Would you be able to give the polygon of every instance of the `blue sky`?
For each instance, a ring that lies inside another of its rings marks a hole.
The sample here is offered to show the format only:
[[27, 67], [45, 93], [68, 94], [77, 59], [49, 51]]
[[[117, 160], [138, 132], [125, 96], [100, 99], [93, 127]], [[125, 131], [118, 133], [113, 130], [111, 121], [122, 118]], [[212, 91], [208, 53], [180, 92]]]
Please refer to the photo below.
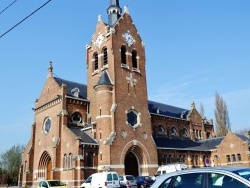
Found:
[[[214, 98], [216, 90], [223, 97], [227, 104], [232, 128], [233, 131], [250, 128], [249, 112], [250, 102], [250, 19], [250, 0], [153, 0], [120, 0], [121, 7], [128, 5], [131, 16], [146, 46], [146, 61], [148, 92], [149, 99], [156, 101], [183, 108], [189, 109], [193, 100], [198, 110], [202, 102], [207, 118], [214, 119]], [[53, 63], [55, 75], [62, 78], [86, 84], [86, 64], [85, 45], [90, 42], [96, 26], [98, 15], [102, 16], [103, 20], [107, 21], [106, 10], [110, 0], [53, 0], [42, 9], [0, 39], [0, 62], [1, 66], [0, 73], [1, 88], [0, 97], [1, 102], [0, 111], [1, 142], [0, 153], [4, 152], [15, 144], [27, 144], [31, 134], [31, 126], [34, 121], [34, 115], [32, 110], [35, 101], [39, 96], [46, 78], [47, 69], [51, 60]], [[48, 0], [18, 0], [12, 6], [0, 15], [0, 36]], [[0, 0], [0, 11], [9, 5], [14, 0]]]

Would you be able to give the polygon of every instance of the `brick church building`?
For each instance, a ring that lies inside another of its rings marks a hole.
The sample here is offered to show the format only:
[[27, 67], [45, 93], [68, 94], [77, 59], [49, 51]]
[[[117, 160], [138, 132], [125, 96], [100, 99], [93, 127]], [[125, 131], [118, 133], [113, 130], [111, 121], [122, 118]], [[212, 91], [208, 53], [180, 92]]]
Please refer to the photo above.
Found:
[[[71, 186], [79, 187], [83, 180], [93, 173], [103, 171], [115, 171], [119, 174], [146, 175], [154, 175], [159, 165], [164, 164], [178, 162], [186, 163], [190, 167], [203, 167], [210, 164], [223, 165], [239, 161], [248, 161], [248, 152], [245, 157], [240, 152], [223, 154], [227, 148], [241, 148], [236, 143], [245, 144], [244, 153], [249, 151], [249, 140], [246, 136], [240, 140], [238, 136], [231, 133], [224, 138], [214, 138], [214, 128], [212, 120], [203, 119], [195, 107], [195, 102], [192, 103], [190, 109], [185, 109], [149, 100], [147, 93], [146, 70], [146, 60], [145, 47], [126, 6], [123, 14], [118, 0], [111, 0], [107, 10], [109, 23], [105, 23], [99, 16], [96, 28], [90, 43], [86, 47], [86, 55], [87, 85], [63, 79], [54, 76], [52, 62], [49, 66], [46, 81], [39, 97], [35, 102], [34, 109], [34, 122], [32, 126], [31, 137], [23, 153], [19, 179], [21, 186], [36, 186], [39, 181], [45, 179], [59, 179]], [[238, 140], [231, 145], [232, 138]], [[223, 146], [224, 142], [229, 144]], [[226, 140], [227, 136], [231, 138]]]

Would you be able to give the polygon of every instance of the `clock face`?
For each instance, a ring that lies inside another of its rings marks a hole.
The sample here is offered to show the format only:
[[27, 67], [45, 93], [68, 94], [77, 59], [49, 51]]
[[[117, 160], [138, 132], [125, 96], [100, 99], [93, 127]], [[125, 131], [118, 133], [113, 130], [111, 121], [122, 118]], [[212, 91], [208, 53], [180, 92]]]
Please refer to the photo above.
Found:
[[123, 36], [128, 45], [129, 46], [133, 45], [135, 41], [131, 34], [128, 32], [127, 32], [123, 34]]
[[99, 34], [96, 39], [95, 44], [97, 47], [98, 45], [99, 49], [104, 40], [104, 35], [100, 34]]
[[44, 133], [46, 134], [50, 131], [51, 125], [51, 120], [47, 118], [44, 123]]

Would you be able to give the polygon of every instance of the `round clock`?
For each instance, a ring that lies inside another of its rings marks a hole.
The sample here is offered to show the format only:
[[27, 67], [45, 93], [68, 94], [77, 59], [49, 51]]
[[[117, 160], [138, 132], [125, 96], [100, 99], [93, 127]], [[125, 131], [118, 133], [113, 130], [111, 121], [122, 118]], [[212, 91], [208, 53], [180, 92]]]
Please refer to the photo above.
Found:
[[46, 134], [50, 131], [51, 125], [51, 120], [47, 118], [44, 123], [44, 133]]
[[95, 44], [97, 47], [98, 45], [99, 49], [104, 40], [104, 35], [100, 34], [99, 34], [96, 39]]
[[127, 32], [123, 34], [123, 36], [128, 45], [129, 46], [133, 45], [135, 41], [131, 34], [128, 32]]

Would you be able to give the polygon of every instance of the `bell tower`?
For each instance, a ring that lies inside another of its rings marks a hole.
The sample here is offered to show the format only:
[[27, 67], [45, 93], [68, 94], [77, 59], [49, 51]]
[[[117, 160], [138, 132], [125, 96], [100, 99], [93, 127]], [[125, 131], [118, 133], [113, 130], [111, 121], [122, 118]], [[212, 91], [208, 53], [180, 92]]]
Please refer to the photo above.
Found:
[[[88, 116], [93, 127], [92, 131], [94, 136], [99, 142], [98, 162], [98, 171], [112, 170], [116, 171], [120, 174], [132, 174], [136, 176], [141, 174], [148, 175], [153, 175], [158, 167], [157, 152], [152, 136], [151, 119], [148, 108], [148, 101], [145, 64], [146, 66], [145, 47], [129, 13], [128, 7], [125, 7], [123, 15], [119, 4], [119, 0], [111, 0], [107, 9], [108, 17], [108, 23], [107, 25], [99, 15], [95, 31], [90, 42], [86, 47], [87, 59], [87, 79], [88, 83], [87, 92], [90, 105]], [[136, 166], [135, 169], [131, 169], [131, 165]]]

